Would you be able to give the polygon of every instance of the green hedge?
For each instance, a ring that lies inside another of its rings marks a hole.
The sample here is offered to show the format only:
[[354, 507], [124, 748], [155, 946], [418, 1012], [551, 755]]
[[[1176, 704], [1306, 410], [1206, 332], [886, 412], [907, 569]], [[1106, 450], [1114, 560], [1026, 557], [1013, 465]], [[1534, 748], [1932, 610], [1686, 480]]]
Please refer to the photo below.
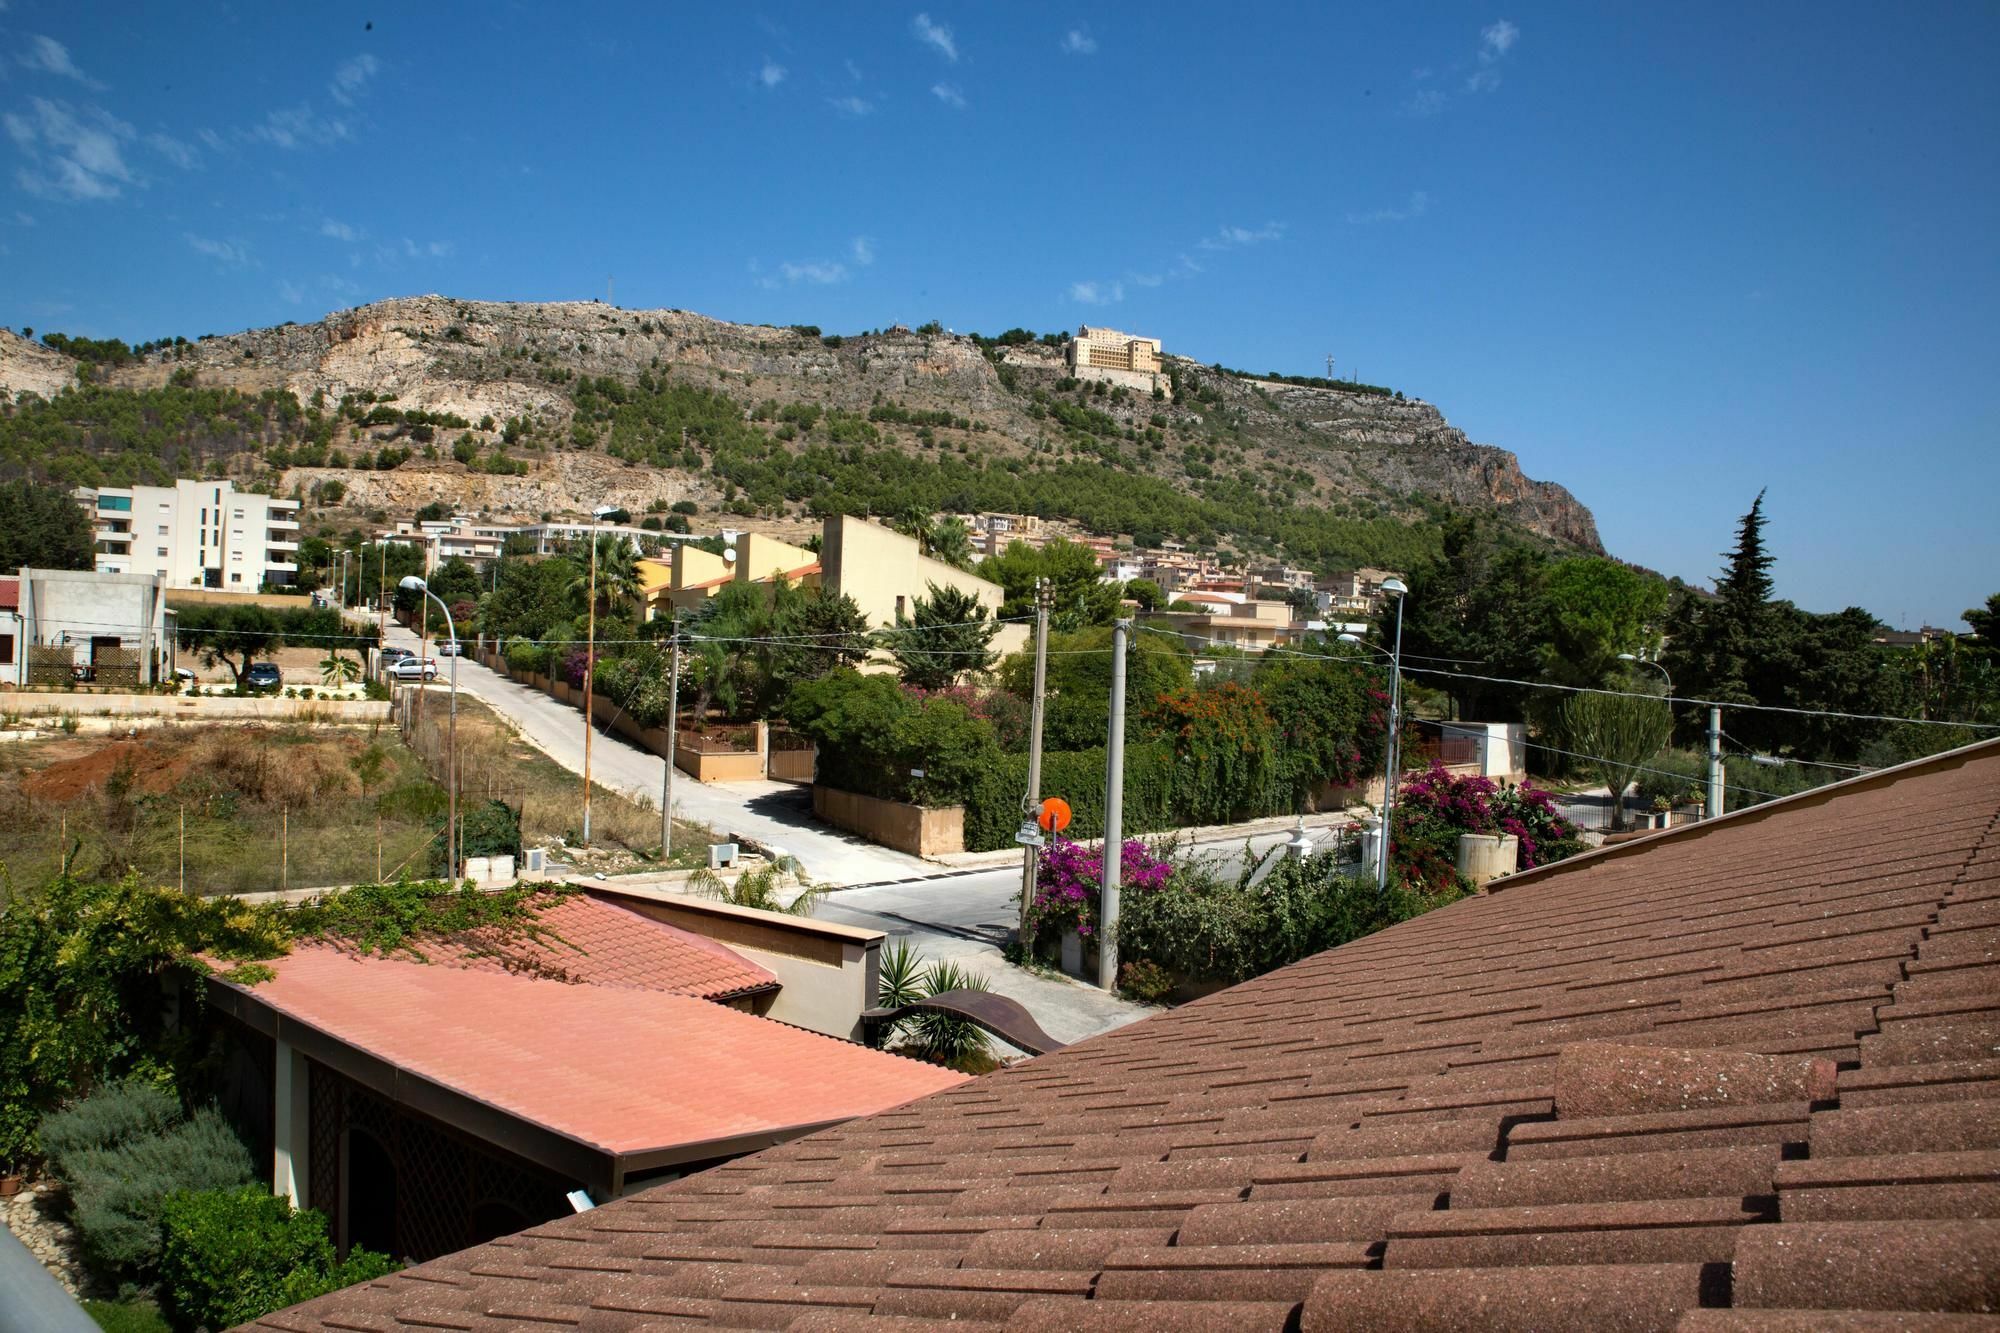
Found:
[[384, 1275], [400, 1267], [385, 1255], [356, 1247], [341, 1261], [327, 1235], [325, 1216], [313, 1210], [294, 1211], [288, 1202], [255, 1184], [236, 1189], [182, 1193], [167, 1201], [160, 1227], [163, 1238], [158, 1295], [165, 1316], [175, 1330], [226, 1329], [319, 1295]]
[[[1020, 800], [1026, 789], [1028, 758], [1025, 754], [1003, 754], [990, 766], [965, 797], [965, 839], [967, 851], [993, 850], [1012, 846], [1022, 818]], [[1171, 749], [1162, 743], [1141, 743], [1127, 745], [1121, 828], [1126, 835], [1162, 831], [1179, 825], [1176, 775]], [[1075, 840], [1099, 837], [1103, 833], [1106, 751], [1102, 748], [1044, 753], [1040, 786], [1043, 797], [1059, 796], [1069, 803], [1074, 819], [1064, 835]]]

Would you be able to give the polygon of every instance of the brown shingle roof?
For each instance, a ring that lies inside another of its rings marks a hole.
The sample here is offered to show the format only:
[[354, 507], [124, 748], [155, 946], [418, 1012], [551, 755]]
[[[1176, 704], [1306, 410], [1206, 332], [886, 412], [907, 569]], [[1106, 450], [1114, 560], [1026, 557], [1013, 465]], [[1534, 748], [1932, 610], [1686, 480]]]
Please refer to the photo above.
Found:
[[898, 1329], [954, 1319], [956, 1327], [1064, 1330], [1359, 1328], [1702, 1330], [1911, 1327], [1868, 1312], [2000, 1310], [2000, 742], [1557, 866], [1171, 1012], [897, 1109], [850, 1122], [620, 1202], [272, 1316], [269, 1327], [491, 1327], [515, 1317], [603, 1329], [662, 1323], [828, 1330]]

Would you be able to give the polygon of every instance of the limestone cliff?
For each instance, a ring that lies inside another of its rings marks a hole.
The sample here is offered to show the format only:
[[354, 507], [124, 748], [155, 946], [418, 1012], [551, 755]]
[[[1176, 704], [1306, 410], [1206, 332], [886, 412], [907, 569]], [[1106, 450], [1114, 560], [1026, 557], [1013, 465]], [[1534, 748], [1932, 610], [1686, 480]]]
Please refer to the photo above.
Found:
[[[135, 389], [179, 382], [257, 392], [280, 389], [330, 410], [344, 398], [464, 419], [482, 449], [495, 444], [510, 419], [531, 446], [517, 451], [526, 476], [487, 475], [442, 458], [417, 455], [391, 470], [292, 468], [278, 483], [288, 489], [337, 476], [357, 505], [398, 510], [433, 500], [509, 516], [574, 512], [589, 503], [718, 502], [725, 488], [701, 470], [621, 463], [570, 438], [576, 380], [608, 377], [629, 385], [648, 375], [720, 390], [743, 406], [803, 404], [862, 414], [888, 405], [912, 413], [949, 414], [936, 431], [883, 429], [891, 443], [1021, 462], [1088, 457], [1070, 425], [1084, 408], [1121, 467], [1153, 475], [1191, 494], [1244, 477], [1270, 487], [1271, 503], [1323, 507], [1354, 514], [1414, 515], [1413, 497], [1495, 514], [1559, 544], [1598, 550], [1592, 516], [1564, 487], [1524, 476], [1514, 453], [1471, 442], [1425, 401], [1243, 379], [1168, 355], [1181, 393], [1165, 398], [1124, 391], [1095, 395], [1067, 380], [1059, 351], [1034, 344], [995, 350], [932, 328], [823, 339], [815, 331], [731, 324], [680, 310], [625, 310], [594, 302], [498, 303], [425, 296], [384, 301], [303, 323], [205, 339], [96, 373], [98, 383]], [[48, 396], [76, 378], [70, 358], [0, 334], [0, 388]], [[388, 431], [344, 424], [353, 450], [372, 449]]]

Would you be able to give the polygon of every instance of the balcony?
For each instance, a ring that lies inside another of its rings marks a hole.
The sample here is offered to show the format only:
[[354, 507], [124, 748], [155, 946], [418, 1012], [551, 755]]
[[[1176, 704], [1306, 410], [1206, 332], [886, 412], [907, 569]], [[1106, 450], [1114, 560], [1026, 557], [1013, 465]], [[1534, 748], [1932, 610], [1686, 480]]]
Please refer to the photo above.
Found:
[[295, 529], [299, 528], [299, 522], [295, 511], [279, 511], [274, 509], [268, 514], [267, 525], [273, 528], [284, 528]]
[[289, 538], [280, 533], [274, 531], [267, 534], [267, 546], [272, 551], [297, 552], [300, 544], [295, 540]]

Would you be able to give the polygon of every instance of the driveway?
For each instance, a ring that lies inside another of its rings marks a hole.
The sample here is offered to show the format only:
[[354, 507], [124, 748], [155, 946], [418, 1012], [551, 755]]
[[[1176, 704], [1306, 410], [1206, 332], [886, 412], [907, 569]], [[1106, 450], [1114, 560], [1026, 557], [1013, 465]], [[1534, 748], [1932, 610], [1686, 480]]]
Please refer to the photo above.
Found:
[[[852, 884], [894, 880], [937, 871], [932, 864], [836, 831], [813, 818], [807, 787], [766, 781], [706, 786], [677, 771], [672, 794], [678, 817], [709, 824], [719, 835], [744, 837], [794, 856], [815, 883]], [[491, 670], [468, 657], [457, 662], [457, 687], [508, 720], [527, 740], [571, 772], [583, 772], [583, 725], [580, 711]], [[658, 806], [665, 766], [661, 758], [600, 729], [592, 745], [592, 780], [599, 785]], [[392, 623], [387, 642], [415, 649], [416, 635]], [[440, 684], [451, 680], [451, 659], [439, 657]]]

